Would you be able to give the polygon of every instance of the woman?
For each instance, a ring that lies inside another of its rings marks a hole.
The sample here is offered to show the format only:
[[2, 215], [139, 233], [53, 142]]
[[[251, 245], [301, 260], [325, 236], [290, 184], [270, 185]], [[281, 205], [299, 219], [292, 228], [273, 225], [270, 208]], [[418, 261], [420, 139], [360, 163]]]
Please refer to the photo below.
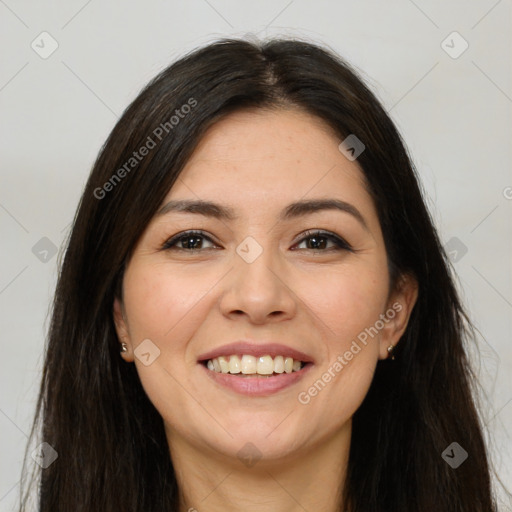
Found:
[[58, 281], [36, 420], [42, 419], [40, 511], [314, 510], [319, 511], [495, 511], [488, 458], [472, 390], [473, 380], [464, 343], [472, 327], [457, 295], [446, 257], [421, 194], [415, 171], [398, 132], [385, 111], [354, 71], [336, 55], [315, 45], [293, 40], [274, 40], [260, 44], [226, 38], [190, 53], [152, 80], [123, 114], [101, 151], [82, 196]]

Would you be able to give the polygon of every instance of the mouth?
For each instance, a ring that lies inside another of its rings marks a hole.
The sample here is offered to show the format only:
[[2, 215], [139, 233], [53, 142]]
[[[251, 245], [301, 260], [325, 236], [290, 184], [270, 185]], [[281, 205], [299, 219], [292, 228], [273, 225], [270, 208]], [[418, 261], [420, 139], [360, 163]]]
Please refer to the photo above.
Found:
[[314, 360], [307, 354], [289, 346], [278, 343], [271, 343], [240, 340], [233, 343], [216, 348], [199, 356], [198, 363], [204, 370], [207, 377], [217, 385], [218, 389], [222, 389], [248, 396], [268, 396], [295, 384], [305, 376], [314, 365]]
[[314, 366], [312, 362], [301, 361], [290, 357], [265, 355], [256, 357], [248, 354], [234, 354], [229, 356], [220, 356], [200, 361], [200, 367], [204, 368], [205, 376], [210, 379], [219, 390], [224, 390], [249, 397], [268, 397], [292, 386], [304, 378], [309, 371]]
[[222, 374], [244, 378], [269, 378], [285, 374], [290, 374], [299, 372], [312, 363], [282, 355], [272, 356], [268, 354], [257, 357], [250, 354], [233, 354], [231, 355], [214, 357], [200, 362], [208, 370], [218, 374]]

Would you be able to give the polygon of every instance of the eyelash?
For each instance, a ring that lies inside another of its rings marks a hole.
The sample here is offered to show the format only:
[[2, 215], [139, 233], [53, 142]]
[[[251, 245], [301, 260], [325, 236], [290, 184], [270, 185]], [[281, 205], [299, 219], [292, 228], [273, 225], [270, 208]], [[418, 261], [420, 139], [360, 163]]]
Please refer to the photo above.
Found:
[[[311, 230], [304, 233], [302, 238], [296, 243], [299, 244], [311, 238], [319, 237], [328, 239], [337, 246], [332, 248], [319, 250], [315, 249], [305, 249], [305, 250], [317, 252], [325, 252], [345, 250], [351, 252], [355, 252], [351, 245], [342, 238], [327, 231]], [[162, 250], [173, 250], [192, 253], [193, 252], [199, 252], [207, 249], [188, 249], [176, 247], [175, 244], [181, 240], [193, 236], [199, 236], [213, 243], [216, 243], [201, 230], [189, 230], [177, 234], [172, 237], [163, 244]]]

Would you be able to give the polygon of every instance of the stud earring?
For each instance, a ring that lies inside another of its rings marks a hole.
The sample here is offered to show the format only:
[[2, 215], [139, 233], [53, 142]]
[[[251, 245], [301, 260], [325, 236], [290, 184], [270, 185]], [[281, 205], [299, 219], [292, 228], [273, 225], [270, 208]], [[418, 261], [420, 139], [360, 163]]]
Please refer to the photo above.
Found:
[[395, 357], [393, 353], [394, 347], [394, 345], [390, 345], [387, 350], [388, 352], [388, 358], [391, 358], [391, 360], [395, 360]]
[[127, 352], [128, 350], [127, 343], [123, 342], [121, 342], [121, 347], [120, 352]]

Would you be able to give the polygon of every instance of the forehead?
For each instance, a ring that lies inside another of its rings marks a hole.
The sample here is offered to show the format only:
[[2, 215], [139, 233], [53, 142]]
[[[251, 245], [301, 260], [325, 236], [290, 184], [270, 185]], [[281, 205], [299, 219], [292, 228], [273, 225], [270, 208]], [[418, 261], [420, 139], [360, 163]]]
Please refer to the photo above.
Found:
[[223, 200], [239, 205], [240, 209], [269, 205], [276, 202], [291, 202], [301, 198], [336, 197], [358, 203], [362, 207], [372, 208], [371, 198], [366, 189], [363, 173], [356, 161], [349, 161], [338, 149], [341, 140], [327, 124], [317, 117], [299, 110], [246, 110], [230, 114], [210, 127], [196, 148], [165, 200], [196, 197], [194, 198]]

